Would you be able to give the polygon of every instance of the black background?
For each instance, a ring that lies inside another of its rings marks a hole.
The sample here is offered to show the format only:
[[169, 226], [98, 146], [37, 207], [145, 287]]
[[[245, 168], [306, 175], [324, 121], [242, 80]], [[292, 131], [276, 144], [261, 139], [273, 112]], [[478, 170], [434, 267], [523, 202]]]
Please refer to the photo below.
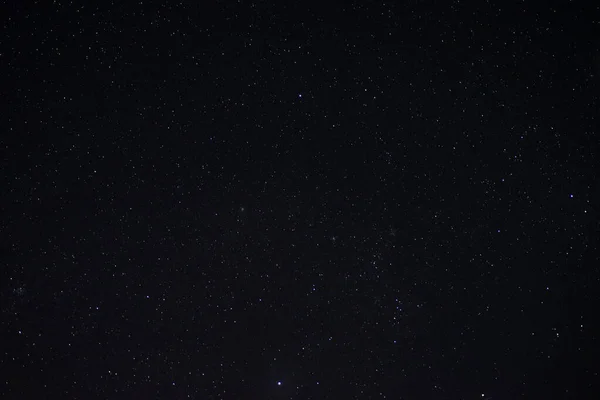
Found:
[[599, 293], [598, 91], [600, 68], [598, 7], [577, 2], [424, 2], [348, 2], [313, 6], [300, 2], [138, 2], [69, 4], [58, 2], [13, 2], [3, 5], [0, 45], [2, 117], [1, 154], [0, 275], [2, 398], [205, 399], [418, 399], [597, 398], [600, 347], [597, 315], [592, 306]]

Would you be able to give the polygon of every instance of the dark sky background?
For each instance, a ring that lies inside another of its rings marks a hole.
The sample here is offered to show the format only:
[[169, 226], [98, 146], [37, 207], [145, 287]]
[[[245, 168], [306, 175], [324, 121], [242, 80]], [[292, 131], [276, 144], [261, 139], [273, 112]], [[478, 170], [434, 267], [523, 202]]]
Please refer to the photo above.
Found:
[[600, 325], [594, 303], [600, 297], [598, 96], [600, 83], [599, 10], [595, 2], [430, 2], [349, 2], [311, 6], [302, 2], [184, 1], [156, 5], [144, 2], [12, 2], [1, 6], [0, 49], [1, 152], [0, 177], [0, 398], [10, 399], [597, 399], [599, 389]]

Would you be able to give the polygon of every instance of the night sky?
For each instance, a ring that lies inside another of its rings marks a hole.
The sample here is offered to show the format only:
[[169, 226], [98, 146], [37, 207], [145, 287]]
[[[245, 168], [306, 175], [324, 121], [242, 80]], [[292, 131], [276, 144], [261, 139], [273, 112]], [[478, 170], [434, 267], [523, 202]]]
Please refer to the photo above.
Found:
[[600, 390], [600, 300], [600, 208], [598, 115], [600, 79], [600, 11], [593, 1], [507, 2], [431, 1], [322, 3], [246, 1], [111, 2], [76, 4], [60, 1], [8, 1], [0, 12], [0, 125], [0, 398], [5, 399], [543, 399], [596, 399]]

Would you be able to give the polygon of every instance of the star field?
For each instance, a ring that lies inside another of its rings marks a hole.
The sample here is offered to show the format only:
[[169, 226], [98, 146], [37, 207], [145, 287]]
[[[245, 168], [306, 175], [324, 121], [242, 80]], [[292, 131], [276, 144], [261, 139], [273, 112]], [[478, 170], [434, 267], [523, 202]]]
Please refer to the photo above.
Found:
[[76, 4], [57, 1], [12, 4], [2, 14], [0, 45], [2, 120], [0, 179], [0, 338], [0, 396], [4, 399], [53, 398], [90, 399], [436, 399], [598, 398], [600, 325], [593, 305], [600, 290], [598, 100], [600, 66], [598, 6], [571, 3], [407, 2], [400, 4], [361, 2], [314, 6], [298, 2], [206, 2]]

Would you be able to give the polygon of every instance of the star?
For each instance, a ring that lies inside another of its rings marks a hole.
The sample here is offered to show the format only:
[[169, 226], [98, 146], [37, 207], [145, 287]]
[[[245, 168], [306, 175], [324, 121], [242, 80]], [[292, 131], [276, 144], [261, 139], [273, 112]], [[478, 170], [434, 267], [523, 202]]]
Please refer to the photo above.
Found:
[[280, 386], [282, 385], [282, 382], [281, 381], [277, 381], [277, 385]]

